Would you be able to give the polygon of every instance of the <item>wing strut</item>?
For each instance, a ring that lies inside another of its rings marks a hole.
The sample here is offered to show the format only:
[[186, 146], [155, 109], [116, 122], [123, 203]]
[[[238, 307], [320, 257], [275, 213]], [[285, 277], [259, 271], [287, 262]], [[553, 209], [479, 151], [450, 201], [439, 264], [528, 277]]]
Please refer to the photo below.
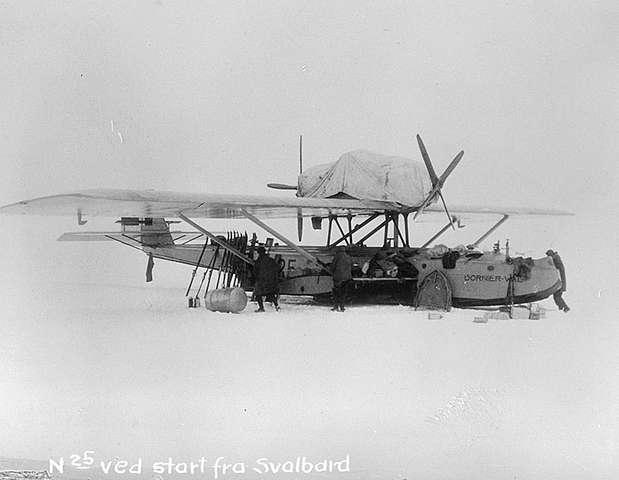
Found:
[[253, 266], [254, 261], [234, 247], [222, 240], [212, 233], [206, 230], [202, 227], [187, 217], [183, 213], [179, 213], [178, 217], [201, 232], [215, 243], [224, 249], [235, 255], [247, 263]]
[[509, 218], [509, 214], [504, 214], [502, 218], [492, 227], [483, 235], [473, 243], [469, 245], [467, 245], [467, 248], [472, 249], [476, 248], [478, 245], [494, 231], [503, 223]]
[[360, 224], [356, 225], [353, 229], [349, 229], [349, 232], [343, 236], [333, 243], [328, 245], [329, 247], [333, 247], [337, 245], [343, 241], [347, 241], [347, 243], [352, 243], [352, 234], [358, 231], [366, 225], [368, 224], [380, 215], [377, 213], [372, 215]]
[[188, 296], [192, 286], [194, 279], [203, 257], [206, 250], [206, 248], [208, 244], [209, 243], [205, 241], [204, 245], [202, 249], [199, 257], [195, 267], [192, 273], [191, 279], [186, 292], [186, 297]]
[[455, 216], [452, 216], [450, 222], [449, 222], [438, 232], [423, 244], [420, 248], [426, 248], [443, 234], [451, 227], [452, 227], [454, 223], [459, 222], [459, 218]]
[[301, 255], [321, 268], [328, 272], [328, 270], [324, 264], [316, 257], [311, 254], [301, 247], [297, 245], [286, 237], [270, 227], [256, 217], [241, 207], [240, 212], [250, 220], [254, 223], [262, 228], [271, 234], [296, 251]]

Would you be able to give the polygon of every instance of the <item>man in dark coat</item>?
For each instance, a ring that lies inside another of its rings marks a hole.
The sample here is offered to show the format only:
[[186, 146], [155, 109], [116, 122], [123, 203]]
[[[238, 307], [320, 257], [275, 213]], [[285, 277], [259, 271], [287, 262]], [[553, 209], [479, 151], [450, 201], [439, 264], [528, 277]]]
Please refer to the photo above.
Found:
[[338, 248], [334, 257], [330, 269], [333, 279], [333, 295], [334, 305], [332, 309], [334, 311], [345, 311], [344, 304], [346, 300], [347, 288], [352, 278], [352, 259], [346, 252], [344, 246]]
[[567, 313], [570, 309], [565, 302], [562, 297], [562, 293], [566, 291], [566, 278], [565, 269], [561, 258], [558, 253], [552, 250], [548, 250], [546, 253], [552, 260], [555, 267], [559, 272], [561, 280], [561, 288], [556, 292], [553, 295], [554, 300], [559, 309]]
[[273, 303], [276, 310], [279, 310], [278, 300], [279, 288], [279, 266], [276, 261], [267, 254], [263, 246], [257, 248], [258, 257], [255, 262], [253, 271], [255, 280], [254, 291], [254, 295], [259, 307], [255, 312], [264, 312], [264, 303], [263, 296], [269, 302]]

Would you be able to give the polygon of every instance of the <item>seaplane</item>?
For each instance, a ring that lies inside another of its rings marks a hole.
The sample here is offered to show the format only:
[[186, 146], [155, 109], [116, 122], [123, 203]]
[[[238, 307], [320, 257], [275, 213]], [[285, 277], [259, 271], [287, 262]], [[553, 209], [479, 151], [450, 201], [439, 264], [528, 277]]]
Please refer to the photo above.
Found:
[[[96, 232], [83, 231], [63, 233], [59, 241], [112, 241], [138, 249], [147, 256], [146, 281], [152, 281], [154, 258], [190, 265], [193, 269], [186, 295], [195, 306], [202, 292], [235, 287], [251, 293], [254, 286], [252, 271], [258, 247], [264, 247], [280, 266], [279, 294], [312, 297], [319, 301], [328, 301], [333, 287], [329, 266], [337, 249], [345, 248], [353, 260], [353, 277], [349, 290], [351, 301], [370, 303], [396, 302], [420, 308], [449, 308], [502, 307], [527, 304], [547, 298], [561, 288], [560, 276], [551, 259], [515, 257], [495, 244], [493, 251], [479, 251], [480, 244], [512, 215], [572, 215], [562, 210], [476, 206], [448, 206], [441, 189], [464, 156], [463, 150], [455, 156], [441, 175], [437, 174], [421, 137], [416, 135], [422, 161], [359, 150], [345, 153], [336, 161], [303, 169], [302, 135], [299, 141], [299, 173], [296, 185], [269, 182], [270, 189], [295, 191], [290, 197], [116, 189], [96, 189], [24, 200], [0, 208], [2, 214], [62, 215], [73, 216], [82, 227], [90, 216], [116, 217], [119, 230]], [[447, 230], [461, 228], [462, 214], [496, 215], [499, 219], [483, 235], [466, 245], [451, 248], [434, 244]], [[200, 219], [245, 219], [269, 234], [261, 240], [258, 235], [236, 232], [218, 233], [199, 223]], [[445, 214], [448, 223], [418, 246], [411, 243], [411, 228], [420, 216], [427, 213]], [[269, 219], [296, 218], [298, 243], [267, 224]], [[303, 227], [309, 217], [314, 230], [326, 230], [325, 245], [302, 245]], [[182, 222], [196, 230], [174, 230], [171, 225]], [[194, 280], [199, 269], [203, 269], [202, 278], [194, 294]]]

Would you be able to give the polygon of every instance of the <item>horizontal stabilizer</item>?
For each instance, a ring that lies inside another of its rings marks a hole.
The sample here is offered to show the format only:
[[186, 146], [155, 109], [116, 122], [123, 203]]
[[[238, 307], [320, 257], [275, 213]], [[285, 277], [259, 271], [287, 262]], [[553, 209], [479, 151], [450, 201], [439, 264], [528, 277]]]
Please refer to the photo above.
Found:
[[113, 236], [122, 237], [122, 234], [116, 231], [114, 232], [67, 232], [62, 234], [57, 240], [60, 241], [109, 241], [114, 240]]
[[187, 238], [188, 240], [192, 236], [202, 237], [201, 232], [191, 231], [174, 231], [168, 232], [167, 230], [155, 231], [152, 230], [144, 233], [138, 231], [134, 232], [102, 231], [86, 232], [67, 232], [62, 234], [57, 241], [80, 241], [84, 242], [107, 241], [125, 241], [129, 240], [134, 242], [141, 243], [142, 237], [153, 237], [153, 235], [165, 235], [170, 234], [175, 241]]

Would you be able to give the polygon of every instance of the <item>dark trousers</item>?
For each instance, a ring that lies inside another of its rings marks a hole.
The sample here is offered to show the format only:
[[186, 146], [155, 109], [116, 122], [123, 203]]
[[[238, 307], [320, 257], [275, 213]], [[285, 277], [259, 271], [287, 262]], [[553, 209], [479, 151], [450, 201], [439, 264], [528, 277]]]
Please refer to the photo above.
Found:
[[334, 284], [332, 292], [334, 305], [336, 307], [343, 308], [346, 301], [348, 289], [349, 281], [345, 281], [338, 284]]
[[560, 310], [563, 310], [568, 307], [565, 301], [563, 300], [562, 295], [563, 292], [560, 290], [553, 294], [553, 297], [556, 305], [557, 305]]
[[278, 307], [278, 295], [276, 294], [268, 294], [266, 295], [256, 295], [256, 300], [260, 309], [264, 309], [264, 300], [268, 301], [266, 302], [271, 302], [276, 307]]

